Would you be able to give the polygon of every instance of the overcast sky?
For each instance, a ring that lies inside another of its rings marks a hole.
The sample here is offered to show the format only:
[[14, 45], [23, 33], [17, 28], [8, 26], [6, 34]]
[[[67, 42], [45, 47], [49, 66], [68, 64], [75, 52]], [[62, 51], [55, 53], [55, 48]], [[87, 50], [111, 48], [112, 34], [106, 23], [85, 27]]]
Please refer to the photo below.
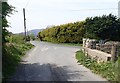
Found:
[[24, 32], [23, 17], [23, 8], [26, 8], [26, 18], [27, 28], [28, 30], [35, 29], [40, 29], [45, 28], [50, 25], [58, 25], [67, 23], [72, 22], [81, 21], [86, 19], [86, 17], [89, 17], [100, 16], [104, 14], [107, 15], [111, 13], [117, 16], [118, 16], [118, 9], [117, 11], [118, 5], [118, 1], [120, 0], [8, 0], [8, 3], [14, 6], [18, 12], [14, 13], [15, 14], [10, 16], [12, 17], [7, 18], [9, 21], [11, 26], [12, 27], [8, 30], [14, 33]]

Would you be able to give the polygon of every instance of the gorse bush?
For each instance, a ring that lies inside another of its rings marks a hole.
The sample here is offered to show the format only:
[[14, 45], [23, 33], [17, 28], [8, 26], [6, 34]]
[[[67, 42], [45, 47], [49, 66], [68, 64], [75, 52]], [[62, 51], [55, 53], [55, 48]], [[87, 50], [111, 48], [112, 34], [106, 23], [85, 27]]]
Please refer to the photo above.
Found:
[[39, 38], [44, 41], [46, 41], [58, 43], [81, 43], [82, 41], [82, 39], [84, 35], [85, 31], [84, 24], [86, 22], [83, 21], [81, 22], [70, 23], [58, 26], [53, 26], [50, 28], [48, 28], [44, 30], [41, 32], [39, 32]]

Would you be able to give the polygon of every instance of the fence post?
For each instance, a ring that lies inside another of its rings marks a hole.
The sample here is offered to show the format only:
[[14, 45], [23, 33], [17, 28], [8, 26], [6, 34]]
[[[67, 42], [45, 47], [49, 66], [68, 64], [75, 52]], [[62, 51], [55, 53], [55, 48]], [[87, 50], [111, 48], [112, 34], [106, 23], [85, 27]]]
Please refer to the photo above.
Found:
[[113, 44], [112, 46], [111, 53], [112, 57], [111, 58], [112, 62], [115, 62], [116, 56], [116, 45]]
[[120, 83], [120, 56], [118, 56], [118, 82]]

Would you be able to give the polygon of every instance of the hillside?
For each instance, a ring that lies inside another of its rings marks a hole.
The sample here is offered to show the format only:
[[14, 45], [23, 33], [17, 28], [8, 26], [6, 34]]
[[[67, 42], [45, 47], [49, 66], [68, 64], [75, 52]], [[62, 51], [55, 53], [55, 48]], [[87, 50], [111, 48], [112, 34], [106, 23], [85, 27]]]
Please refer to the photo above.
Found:
[[[44, 29], [34, 29], [30, 30], [26, 33], [29, 34], [34, 34], [34, 36], [37, 36], [39, 32], [43, 30]], [[19, 34], [24, 34], [24, 32], [20, 32], [22, 33], [16, 33]]]
[[32, 34], [33, 32], [34, 36], [37, 36], [39, 32], [43, 30], [44, 29], [34, 29], [29, 31], [28, 30], [28, 34]]

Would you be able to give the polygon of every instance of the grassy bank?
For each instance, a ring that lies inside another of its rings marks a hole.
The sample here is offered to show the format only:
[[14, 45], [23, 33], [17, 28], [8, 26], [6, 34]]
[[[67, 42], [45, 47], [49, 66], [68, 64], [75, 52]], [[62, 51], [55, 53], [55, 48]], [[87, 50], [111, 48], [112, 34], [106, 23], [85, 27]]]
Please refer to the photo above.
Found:
[[32, 48], [34, 46], [29, 43], [18, 43], [20, 44], [12, 43], [5, 43], [7, 44], [3, 45], [2, 53], [3, 51], [2, 55], [3, 53], [2, 58], [2, 70], [3, 74], [2, 78], [3, 76], [3, 81], [7, 80], [14, 72], [17, 66], [21, 59], [21, 57], [25, 55], [26, 51]]
[[108, 62], [101, 63], [97, 63], [97, 61], [95, 60], [93, 60], [89, 58], [86, 56], [85, 55], [82, 51], [77, 51], [76, 54], [76, 59], [78, 60], [78, 64], [79, 62], [82, 66], [83, 65], [88, 68], [93, 72], [100, 75], [104, 78], [105, 78], [110, 81], [118, 81], [118, 72], [119, 74], [118, 69], [118, 62], [114, 63]]

